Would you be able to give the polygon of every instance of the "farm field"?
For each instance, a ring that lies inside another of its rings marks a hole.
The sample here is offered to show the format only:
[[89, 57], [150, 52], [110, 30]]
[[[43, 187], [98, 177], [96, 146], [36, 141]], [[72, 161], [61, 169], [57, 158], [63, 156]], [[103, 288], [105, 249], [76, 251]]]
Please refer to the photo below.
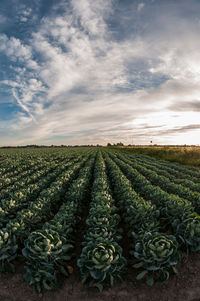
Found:
[[200, 187], [200, 169], [160, 160], [136, 153], [127, 153], [119, 149], [93, 147], [95, 148], [70, 148], [0, 149], [0, 227], [0, 300], [114, 300], [198, 300], [200, 293]]
[[151, 156], [158, 159], [167, 160], [173, 162], [177, 162], [181, 164], [195, 166], [199, 168], [200, 166], [200, 147], [198, 146], [146, 146], [140, 147], [142, 146], [138, 146], [134, 147], [124, 147], [123, 149], [130, 153], [135, 153], [147, 155]]

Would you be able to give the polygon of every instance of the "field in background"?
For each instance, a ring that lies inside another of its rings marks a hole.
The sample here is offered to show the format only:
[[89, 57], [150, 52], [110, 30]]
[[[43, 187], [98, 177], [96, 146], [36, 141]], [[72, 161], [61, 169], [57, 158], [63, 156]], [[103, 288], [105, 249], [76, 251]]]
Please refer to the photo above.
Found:
[[182, 146], [178, 147], [168, 146], [138, 146], [134, 147], [124, 147], [123, 149], [129, 152], [130, 153], [135, 153], [147, 155], [151, 156], [158, 159], [167, 160], [173, 162], [177, 162], [181, 164], [194, 166], [199, 167], [200, 167], [200, 146]]

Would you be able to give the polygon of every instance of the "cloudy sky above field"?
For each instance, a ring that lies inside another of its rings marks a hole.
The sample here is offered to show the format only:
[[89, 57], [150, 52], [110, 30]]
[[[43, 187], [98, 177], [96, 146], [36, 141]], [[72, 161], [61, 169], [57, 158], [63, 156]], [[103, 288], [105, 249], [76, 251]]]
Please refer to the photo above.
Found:
[[200, 144], [200, 0], [142, 0], [0, 0], [0, 145], [49, 144], [102, 144], [119, 142], [141, 144], [148, 144], [152, 141], [159, 144]]

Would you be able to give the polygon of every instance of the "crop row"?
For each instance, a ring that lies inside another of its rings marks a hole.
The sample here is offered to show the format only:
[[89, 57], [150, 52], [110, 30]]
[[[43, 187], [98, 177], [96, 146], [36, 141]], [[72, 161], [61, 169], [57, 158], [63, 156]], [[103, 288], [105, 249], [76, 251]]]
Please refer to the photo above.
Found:
[[0, 194], [4, 198], [1, 200], [0, 215], [0, 219], [1, 227], [3, 226], [10, 220], [16, 216], [17, 212], [28, 207], [29, 203], [35, 199], [41, 194], [43, 190], [49, 186], [66, 168], [81, 159], [81, 157], [79, 157], [79, 158], [69, 162], [67, 160], [66, 164], [61, 165], [56, 168], [54, 168], [54, 172], [48, 173], [53, 168], [49, 168], [51, 169], [46, 171], [45, 172], [43, 176], [39, 174], [38, 178], [38, 182], [31, 184], [26, 185], [26, 187], [22, 189], [15, 191], [10, 190], [12, 189], [8, 189], [3, 193], [5, 194], [1, 193]]
[[[52, 153], [45, 152], [45, 153], [38, 151], [32, 155], [28, 155], [28, 153], [24, 152], [20, 153], [16, 158], [7, 154], [7, 159], [4, 159], [0, 164], [0, 175], [1, 183], [9, 180], [11, 178], [20, 175], [20, 173], [26, 170], [32, 169], [33, 167], [37, 168], [37, 166], [43, 164], [51, 162], [60, 162], [68, 157], [79, 155], [80, 151], [75, 150], [60, 152], [62, 151], [57, 150], [56, 152]], [[81, 153], [84, 153], [83, 150]]]
[[188, 250], [196, 251], [200, 250], [200, 217], [195, 211], [190, 201], [181, 198], [173, 194], [169, 194], [163, 190], [158, 186], [152, 185], [150, 181], [149, 181], [135, 169], [131, 166], [123, 161], [123, 155], [119, 154], [118, 157], [114, 155], [110, 155], [113, 159], [118, 165], [131, 182], [132, 185], [135, 190], [146, 199], [154, 203], [159, 210], [162, 218], [164, 227], [168, 224], [172, 227], [172, 230], [175, 236], [179, 239], [180, 243], [184, 244]]
[[[6, 178], [2, 179], [2, 186], [7, 187], [0, 190], [0, 271], [14, 271], [14, 261], [22, 252], [25, 263], [25, 280], [39, 292], [44, 288], [50, 290], [59, 286], [59, 273], [68, 276], [73, 272], [75, 258], [77, 265], [80, 270], [82, 282], [102, 290], [104, 286], [109, 285], [123, 279], [128, 265], [138, 269], [137, 279], [145, 278], [148, 284], [152, 285], [155, 280], [165, 281], [171, 273], [176, 273], [176, 266], [182, 259], [182, 252], [200, 251], [200, 204], [198, 180], [198, 172], [192, 169], [181, 178], [181, 174], [186, 168], [173, 164], [149, 159], [147, 156], [129, 155], [120, 151], [105, 149], [96, 151], [96, 149], [78, 149], [71, 152], [62, 150], [38, 151], [41, 155], [37, 158], [37, 152], [31, 151], [24, 155], [24, 162], [29, 163], [16, 173], [13, 169], [10, 183], [5, 184]], [[82, 242], [82, 248], [79, 255], [73, 253], [79, 249], [76, 234], [80, 231], [79, 235]], [[15, 153], [3, 157], [8, 165], [15, 157]], [[16, 156], [16, 164], [20, 164], [24, 153], [20, 151]], [[126, 251], [131, 255], [125, 256]], [[124, 246], [124, 239], [128, 241]], [[177, 172], [174, 176], [173, 169]]]
[[[142, 158], [142, 159], [138, 157], [135, 158], [133, 157], [129, 159], [133, 162], [135, 162], [140, 164], [144, 167], [151, 170], [152, 171], [156, 172], [157, 174], [165, 177], [171, 181], [176, 184], [180, 184], [185, 187], [189, 188], [193, 191], [200, 192], [200, 183], [193, 181], [192, 180], [191, 176], [184, 178], [178, 178], [175, 176], [174, 175], [172, 171], [171, 173], [164, 168], [160, 165], [158, 164], [154, 164]], [[195, 179], [196, 181], [196, 178]]]
[[75, 156], [71, 155], [73, 156], [65, 157], [67, 156], [59, 157], [58, 159], [54, 158], [54, 159], [50, 157], [49, 160], [44, 159], [44, 158], [40, 159], [32, 160], [31, 161], [27, 163], [27, 162], [14, 170], [14, 172], [9, 173], [5, 173], [5, 174], [0, 176], [0, 190], [1, 192], [2, 188], [11, 187], [11, 184], [15, 191], [22, 182], [23, 185], [23, 182], [26, 178], [26, 180], [24, 184], [25, 186], [27, 182], [30, 182], [29, 178], [34, 179], [35, 172], [42, 171], [49, 166], [52, 166], [52, 169], [56, 167], [56, 166], [60, 164], [68, 158], [69, 161], [71, 159]]
[[[54, 170], [62, 164], [71, 160], [66, 158], [60, 162], [59, 163], [54, 161], [52, 162], [43, 162], [35, 166], [33, 166], [27, 171], [20, 173], [20, 175], [13, 178], [12, 178], [8, 183], [6, 178], [4, 183], [3, 181], [3, 189], [0, 190], [0, 198], [1, 200], [9, 197], [13, 197], [14, 193], [27, 187], [27, 183], [28, 184], [36, 183], [40, 177], [46, 173], [49, 173]], [[4, 184], [7, 183], [7, 185]]]
[[73, 271], [69, 263], [73, 255], [72, 251], [74, 247], [74, 239], [73, 235], [75, 226], [77, 222], [77, 212], [81, 213], [78, 207], [83, 205], [81, 203], [85, 202], [90, 183], [92, 167], [93, 167], [94, 158], [93, 156], [87, 160], [85, 164], [79, 172], [78, 178], [74, 180], [63, 198], [63, 203], [54, 218], [44, 224], [42, 229], [31, 233], [25, 242], [25, 247], [23, 250], [23, 254], [26, 259], [26, 271], [25, 278], [27, 282], [35, 287], [38, 292], [40, 292], [42, 288], [51, 289], [58, 286], [57, 275], [58, 270], [66, 276]]
[[18, 212], [16, 218], [10, 220], [6, 226], [6, 227], [1, 230], [1, 237], [0, 242], [1, 246], [0, 251], [0, 270], [3, 271], [9, 270], [13, 270], [13, 266], [11, 262], [16, 257], [20, 242], [22, 242], [29, 234], [32, 230], [36, 229], [51, 217], [52, 213], [58, 208], [67, 189], [69, 185], [83, 165], [85, 160], [81, 160], [83, 161], [75, 163], [72, 161], [70, 166], [65, 170], [57, 177], [56, 181], [52, 182], [50, 186], [42, 191], [36, 200], [30, 202], [27, 208], [22, 210]]
[[106, 162], [108, 169], [108, 173], [113, 187], [113, 191], [120, 208], [130, 241], [130, 253], [135, 256], [130, 260], [136, 261], [133, 267], [138, 268], [142, 268], [142, 272], [141, 270], [136, 279], [142, 279], [145, 275], [147, 284], [152, 285], [154, 282], [155, 277], [162, 281], [168, 279], [170, 273], [176, 273], [175, 265], [180, 261], [181, 257], [180, 251], [178, 249], [179, 245], [176, 239], [173, 235], [169, 235], [159, 232], [159, 215], [160, 213], [158, 209], [148, 201], [146, 201], [134, 191], [129, 180], [125, 176], [115, 162], [112, 160], [105, 153]]
[[105, 165], [101, 153], [98, 153], [95, 164], [94, 173], [94, 181], [92, 187], [92, 197], [89, 210], [89, 214], [86, 221], [88, 228], [84, 236], [83, 248], [78, 263], [82, 278], [83, 283], [87, 282], [91, 286], [97, 286], [101, 292], [103, 285], [107, 282], [113, 285], [114, 281], [118, 281], [122, 279], [121, 276], [123, 273], [126, 265], [126, 261], [122, 254], [122, 249], [117, 242], [120, 240], [120, 230], [117, 228], [120, 220], [115, 203], [111, 195], [105, 170]]
[[160, 187], [165, 191], [176, 195], [191, 202], [198, 213], [200, 213], [200, 193], [191, 191], [190, 189], [180, 184], [173, 183], [170, 179], [165, 176], [161, 176], [151, 169], [149, 169], [140, 164], [136, 161], [135, 162], [131, 162], [131, 161], [126, 159], [126, 157], [122, 156], [122, 160], [134, 168], [141, 174], [145, 176], [151, 183]]
[[195, 167], [195, 170], [190, 170], [188, 166], [182, 166], [179, 164], [174, 164], [170, 162], [159, 160], [157, 160], [151, 157], [142, 155], [135, 155], [133, 156], [129, 156], [129, 158], [135, 158], [139, 159], [143, 161], [149, 162], [151, 164], [155, 166], [157, 166], [162, 170], [169, 172], [169, 173], [177, 178], [184, 179], [188, 179], [192, 181], [197, 184], [200, 183], [200, 174]]

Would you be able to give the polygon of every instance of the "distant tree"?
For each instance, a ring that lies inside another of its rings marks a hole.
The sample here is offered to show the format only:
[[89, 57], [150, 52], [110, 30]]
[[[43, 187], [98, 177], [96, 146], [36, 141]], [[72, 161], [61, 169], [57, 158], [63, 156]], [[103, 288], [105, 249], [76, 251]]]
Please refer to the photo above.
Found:
[[111, 143], [107, 143], [107, 147], [113, 146], [111, 144]]
[[121, 142], [120, 142], [115, 145], [119, 146], [123, 146], [125, 145]]

